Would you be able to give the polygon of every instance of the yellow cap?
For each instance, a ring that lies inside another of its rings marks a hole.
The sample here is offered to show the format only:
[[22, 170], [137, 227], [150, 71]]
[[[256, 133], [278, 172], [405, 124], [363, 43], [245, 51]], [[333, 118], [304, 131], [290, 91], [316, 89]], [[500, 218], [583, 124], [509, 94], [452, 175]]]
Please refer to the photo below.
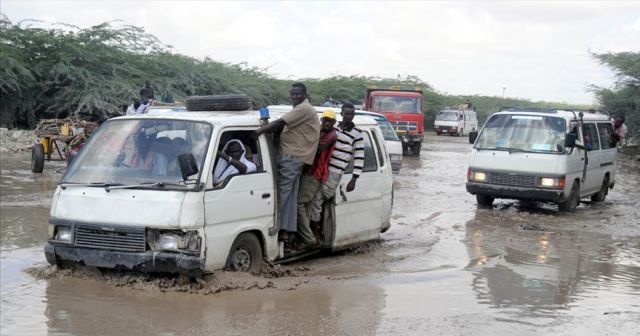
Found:
[[336, 112], [332, 110], [328, 109], [327, 109], [323, 111], [322, 117], [325, 118], [336, 119]]

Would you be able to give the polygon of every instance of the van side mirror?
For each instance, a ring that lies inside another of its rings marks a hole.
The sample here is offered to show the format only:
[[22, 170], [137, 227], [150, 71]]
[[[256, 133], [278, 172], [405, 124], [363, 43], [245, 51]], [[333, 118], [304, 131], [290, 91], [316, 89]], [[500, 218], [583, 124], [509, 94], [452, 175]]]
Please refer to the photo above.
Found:
[[198, 173], [199, 169], [195, 157], [191, 152], [187, 154], [182, 154], [178, 156], [178, 160], [179, 166], [183, 180], [186, 181], [189, 176], [193, 175]]
[[574, 133], [567, 133], [565, 139], [565, 147], [568, 148], [574, 148], [576, 145], [577, 135]]
[[478, 134], [478, 132], [476, 131], [471, 131], [473, 132], [469, 132], [469, 142], [470, 144], [474, 144], [477, 138]]

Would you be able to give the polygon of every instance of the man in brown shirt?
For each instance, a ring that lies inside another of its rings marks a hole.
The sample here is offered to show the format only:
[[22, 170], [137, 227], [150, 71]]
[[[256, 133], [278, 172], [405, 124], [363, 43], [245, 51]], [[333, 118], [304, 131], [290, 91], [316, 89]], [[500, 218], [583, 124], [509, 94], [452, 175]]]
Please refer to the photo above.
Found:
[[290, 90], [290, 95], [294, 108], [279, 119], [273, 121], [257, 130], [254, 135], [256, 139], [260, 134], [268, 132], [280, 132], [280, 154], [278, 160], [278, 166], [279, 178], [278, 183], [280, 214], [280, 239], [286, 241], [290, 241], [298, 230], [296, 220], [299, 179], [305, 164], [312, 165], [318, 144], [320, 128], [320, 122], [315, 110], [308, 100], [308, 96], [305, 85], [301, 83], [294, 83]]

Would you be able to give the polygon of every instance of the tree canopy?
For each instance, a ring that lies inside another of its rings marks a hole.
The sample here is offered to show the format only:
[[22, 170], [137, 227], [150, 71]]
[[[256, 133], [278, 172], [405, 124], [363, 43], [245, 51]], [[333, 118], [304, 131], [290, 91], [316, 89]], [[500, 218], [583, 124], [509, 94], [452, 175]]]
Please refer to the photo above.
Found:
[[[218, 62], [208, 58], [198, 59], [177, 53], [142, 28], [123, 24], [119, 21], [108, 22], [86, 28], [82, 28], [66, 24], [56, 24], [47, 29], [37, 27], [33, 21], [12, 22], [3, 14], [0, 18], [0, 125], [12, 127], [34, 127], [39, 118], [59, 118], [75, 115], [98, 121], [122, 114], [133, 99], [139, 97], [138, 92], [145, 81], [150, 81], [157, 97], [170, 94], [176, 101], [183, 101], [187, 96], [235, 93], [246, 93], [252, 100], [254, 107], [276, 104], [289, 104], [288, 90], [293, 81], [274, 78], [264, 70], [243, 63], [233, 64]], [[368, 85], [403, 85], [422, 86], [429, 125], [442, 107], [460, 104], [469, 98], [476, 107], [481, 121], [502, 106], [518, 106], [586, 108], [581, 106], [486, 96], [453, 96], [440, 93], [424, 80], [414, 76], [399, 78], [383, 78], [354, 75], [319, 79], [315, 78], [300, 79], [307, 85], [313, 104], [320, 104], [330, 97], [341, 102], [362, 103]], [[638, 69], [631, 64], [629, 68], [638, 73]]]
[[604, 88], [594, 87], [594, 90], [601, 106], [601, 109], [613, 116], [625, 116], [630, 135], [640, 134], [640, 52], [622, 52], [620, 53], [615, 53], [593, 54], [594, 58], [604, 65], [609, 67], [615, 72], [617, 79], [613, 88]]

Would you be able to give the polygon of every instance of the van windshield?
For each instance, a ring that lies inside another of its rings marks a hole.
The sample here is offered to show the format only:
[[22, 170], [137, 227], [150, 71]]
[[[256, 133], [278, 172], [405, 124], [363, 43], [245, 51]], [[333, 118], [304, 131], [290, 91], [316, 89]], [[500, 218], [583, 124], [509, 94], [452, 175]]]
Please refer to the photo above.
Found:
[[563, 118], [546, 116], [520, 115], [513, 115], [504, 114], [492, 116], [486, 123], [473, 148], [480, 149], [486, 149], [516, 151], [554, 153], [560, 153], [564, 152], [564, 142], [566, 130], [566, 123]]
[[458, 112], [450, 111], [444, 111], [437, 114], [436, 120], [441, 121], [458, 121], [459, 119], [459, 114]]
[[196, 159], [199, 171], [201, 173], [212, 129], [212, 125], [201, 122], [161, 119], [123, 119], [106, 121], [82, 149], [68, 168], [61, 182], [69, 184], [91, 184], [128, 185], [145, 184], [166, 185], [179, 183], [182, 179], [177, 157], [182, 154], [192, 153]]
[[388, 112], [401, 113], [421, 113], [421, 104], [420, 99], [415, 97], [393, 96], [374, 96], [372, 103], [372, 110], [375, 112], [383, 112], [390, 113]]
[[390, 123], [388, 121], [384, 120], [383, 121], [377, 120], [378, 125], [382, 132], [384, 140], [387, 141], [400, 141], [400, 140], [394, 130]]

